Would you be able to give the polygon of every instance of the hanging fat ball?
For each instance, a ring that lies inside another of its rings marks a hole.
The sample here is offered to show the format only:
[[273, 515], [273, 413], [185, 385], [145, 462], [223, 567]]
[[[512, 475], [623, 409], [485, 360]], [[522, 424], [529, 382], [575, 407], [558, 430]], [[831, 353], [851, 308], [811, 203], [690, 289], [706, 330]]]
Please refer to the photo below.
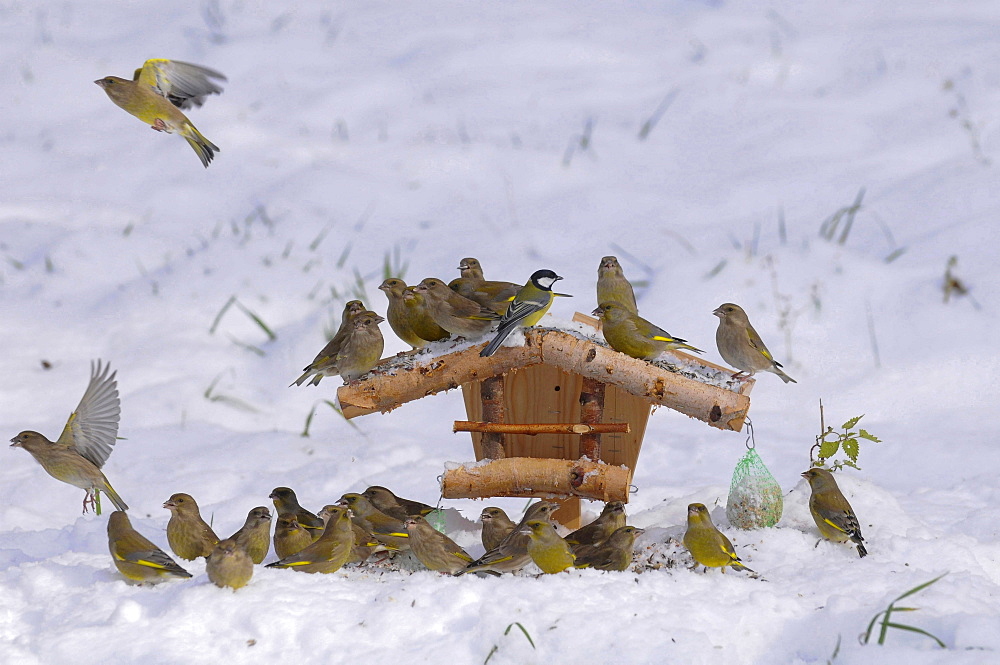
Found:
[[606, 256], [601, 259], [598, 269], [598, 277], [596, 290], [598, 304], [612, 302], [619, 304], [633, 314], [638, 314], [637, 306], [633, 288], [631, 284], [625, 277], [616, 256]]
[[757, 371], [767, 371], [778, 375], [785, 383], [796, 382], [781, 369], [783, 366], [775, 360], [751, 324], [744, 310], [738, 305], [731, 303], [724, 303], [712, 312], [720, 319], [716, 334], [717, 346], [720, 354], [727, 363], [741, 371], [733, 375], [734, 380], [744, 373], [752, 377]]
[[810, 512], [822, 536], [835, 542], [853, 542], [856, 546], [860, 558], [867, 555], [859, 522], [853, 509], [840, 490], [832, 473], [825, 469], [813, 468], [801, 474], [809, 483], [812, 492], [809, 501]]
[[23, 431], [11, 439], [11, 447], [20, 447], [28, 451], [50, 476], [86, 491], [83, 506], [84, 514], [91, 504], [100, 515], [99, 492], [104, 491], [119, 510], [126, 511], [128, 506], [111, 486], [101, 470], [116, 443], [120, 413], [120, 401], [115, 378], [116, 372], [110, 372], [110, 365], [97, 360], [91, 367], [90, 381], [76, 410], [71, 414], [57, 441], [53, 442], [36, 431]]
[[338, 330], [326, 345], [308, 366], [304, 367], [304, 374], [290, 385], [300, 385], [309, 377], [315, 375], [311, 384], [316, 385], [325, 376], [337, 374], [335, 366], [337, 354], [352, 329], [351, 323], [355, 315], [367, 310], [361, 300], [353, 300], [346, 303]]
[[528, 281], [517, 293], [501, 319], [495, 337], [480, 353], [481, 358], [492, 356], [511, 332], [518, 327], [529, 327], [535, 325], [550, 308], [554, 296], [552, 288], [556, 281], [564, 279], [551, 270], [544, 269], [534, 272]]
[[609, 345], [615, 350], [635, 358], [650, 361], [655, 360], [666, 350], [686, 349], [696, 353], [703, 353], [703, 351], [686, 343], [686, 340], [672, 336], [661, 328], [631, 312], [623, 305], [613, 302], [607, 302], [602, 304], [591, 313], [602, 321], [602, 332]]

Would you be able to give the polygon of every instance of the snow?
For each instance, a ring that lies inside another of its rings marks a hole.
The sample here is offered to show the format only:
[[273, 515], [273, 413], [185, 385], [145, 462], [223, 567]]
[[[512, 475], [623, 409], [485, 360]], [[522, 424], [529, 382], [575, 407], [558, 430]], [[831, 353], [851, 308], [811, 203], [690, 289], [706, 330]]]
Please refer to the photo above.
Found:
[[[126, 585], [110, 563], [103, 517], [78, 515], [82, 492], [51, 480], [25, 452], [10, 448], [0, 469], [0, 660], [11, 663], [254, 662], [454, 662], [489, 663], [986, 663], [1000, 647], [1000, 586], [995, 375], [1000, 367], [991, 324], [998, 296], [996, 163], [1000, 145], [1000, 6], [988, 0], [960, 3], [736, 2], [324, 3], [293, 5], [246, 0], [164, 3], [17, 1], [0, 4], [0, 84], [4, 99], [0, 177], [0, 340], [4, 349], [0, 433], [34, 429], [55, 438], [86, 387], [90, 359], [106, 358], [118, 372], [123, 436], [104, 469], [141, 532], [165, 548], [166, 497], [191, 493], [220, 533], [232, 533], [275, 486], [289, 485], [313, 509], [374, 483], [433, 504], [445, 462], [472, 459], [469, 438], [449, 431], [465, 412], [457, 390], [346, 422], [329, 407], [339, 381], [289, 388], [353, 296], [384, 313], [383, 265], [413, 283], [428, 275], [451, 279], [462, 256], [478, 257], [488, 277], [520, 282], [542, 266], [563, 275], [553, 321], [591, 310], [599, 258], [614, 253], [636, 285], [642, 316], [701, 348], [716, 363], [714, 307], [739, 302], [797, 385], [761, 374], [751, 396], [757, 450], [785, 492], [784, 519], [774, 528], [740, 532], [725, 522], [726, 493], [746, 438], [660, 408], [650, 419], [628, 509], [631, 523], [648, 530], [636, 543], [638, 572], [449, 578], [405, 564], [316, 576], [259, 568], [249, 586], [234, 593], [208, 584], [201, 561], [188, 566], [194, 579], [145, 588]], [[216, 68], [230, 77], [225, 91], [189, 117], [223, 151], [206, 171], [182, 139], [153, 132], [113, 105], [91, 81], [109, 74], [127, 76], [147, 57], [177, 58]], [[837, 475], [862, 522], [870, 556], [816, 539], [803, 480], [823, 398], [829, 425], [865, 413], [864, 426], [885, 442], [862, 446], [860, 469]], [[694, 572], [680, 544], [687, 503], [702, 502], [760, 577]], [[947, 572], [941, 581], [903, 602], [921, 609], [896, 618], [942, 638], [947, 650], [918, 634], [891, 630], [884, 647], [857, 643], [870, 619], [902, 592]], [[493, 502], [516, 514], [524, 500], [447, 501], [449, 533], [477, 555], [476, 516]], [[844, 243], [819, 238], [821, 224], [863, 190], [863, 204]], [[943, 303], [941, 280], [951, 255], [974, 297]], [[231, 296], [267, 324], [273, 340], [238, 306], [219, 314]], [[405, 350], [384, 325], [387, 353]], [[661, 109], [644, 141], [637, 135]]]

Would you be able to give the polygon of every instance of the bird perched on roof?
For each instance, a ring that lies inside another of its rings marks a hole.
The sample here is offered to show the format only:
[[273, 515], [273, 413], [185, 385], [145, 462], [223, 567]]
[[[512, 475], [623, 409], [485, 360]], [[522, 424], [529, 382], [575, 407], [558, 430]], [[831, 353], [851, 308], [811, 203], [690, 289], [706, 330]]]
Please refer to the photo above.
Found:
[[625, 277], [616, 256], [606, 256], [601, 259], [598, 269], [598, 277], [596, 290], [598, 303], [614, 302], [620, 304], [633, 314], [638, 314], [637, 306], [633, 288], [631, 284]]
[[521, 520], [509, 534], [495, 547], [487, 551], [478, 559], [470, 564], [456, 575], [479, 572], [499, 575], [505, 572], [514, 572], [524, 567], [532, 559], [527, 548], [531, 538], [524, 529], [527, 522], [534, 520], [550, 520], [551, 515], [557, 508], [556, 504], [544, 501], [539, 501], [529, 506]]
[[126, 513], [119, 510], [112, 513], [109, 517], [107, 528], [110, 552], [114, 563], [119, 572], [129, 580], [137, 582], [155, 582], [173, 578], [190, 578], [191, 574], [178, 565], [175, 561], [150, 541], [137, 532], [132, 526]]
[[298, 385], [311, 375], [314, 375], [310, 385], [318, 385], [323, 376], [329, 376], [335, 373], [340, 375], [346, 383], [355, 381], [372, 369], [381, 357], [384, 347], [384, 339], [378, 325], [385, 319], [372, 311], [364, 311], [353, 316], [351, 320], [351, 330], [343, 342], [335, 357], [307, 366], [303, 375], [294, 383]]
[[633, 526], [623, 526], [615, 531], [602, 543], [592, 547], [584, 554], [577, 554], [575, 564], [576, 568], [591, 568], [608, 571], [625, 571], [632, 562], [632, 554], [635, 538], [645, 531]]
[[250, 511], [243, 526], [235, 533], [230, 538], [246, 551], [254, 564], [261, 564], [268, 552], [270, 544], [270, 526], [272, 518], [270, 511], [264, 506], [254, 508]]
[[278, 514], [273, 538], [275, 555], [280, 559], [284, 559], [300, 551], [315, 541], [309, 530], [300, 525], [294, 513]]
[[481, 540], [486, 551], [489, 551], [498, 546], [503, 539], [515, 529], [516, 525], [506, 514], [501, 508], [495, 507], [487, 507], [481, 512], [480, 519], [482, 525]]
[[167, 540], [173, 552], [182, 559], [193, 560], [199, 557], [206, 557], [210, 555], [214, 547], [220, 540], [209, 525], [202, 518], [197, 504], [191, 495], [183, 493], [175, 493], [162, 505], [172, 513], [166, 529]]
[[720, 320], [716, 333], [716, 340], [719, 353], [726, 362], [740, 371], [733, 375], [734, 380], [745, 373], [752, 377], [757, 371], [768, 371], [776, 374], [786, 383], [795, 381], [782, 370], [782, 365], [775, 360], [751, 324], [744, 310], [738, 305], [731, 303], [725, 303], [716, 308], [713, 312]]
[[397, 337], [415, 349], [420, 348], [428, 343], [420, 337], [414, 329], [411, 317], [416, 313], [416, 309], [407, 306], [403, 298], [403, 293], [407, 286], [403, 280], [398, 278], [389, 278], [384, 280], [378, 288], [387, 294], [388, 303], [386, 318], [391, 328]]
[[524, 524], [530, 539], [527, 546], [528, 553], [534, 563], [541, 569], [543, 573], [550, 574], [561, 572], [573, 566], [575, 561], [575, 557], [568, 543], [563, 538], [559, 536], [552, 524], [546, 520], [531, 520]]
[[424, 298], [427, 311], [436, 323], [451, 334], [468, 338], [477, 338], [487, 333], [499, 317], [493, 312], [476, 302], [462, 296], [448, 288], [441, 280], [434, 278], [426, 278], [413, 288], [414, 293], [419, 294]]
[[416, 335], [427, 342], [431, 342], [444, 340], [451, 336], [449, 332], [436, 323], [430, 312], [426, 300], [422, 294], [415, 291], [415, 286], [407, 286], [402, 293], [403, 303], [407, 310], [407, 319]]
[[686, 343], [686, 340], [671, 336], [668, 332], [633, 313], [618, 302], [605, 302], [593, 311], [593, 315], [599, 317], [602, 322], [602, 332], [609, 345], [615, 350], [635, 358], [649, 361], [654, 360], [667, 350], [685, 349], [698, 353], [703, 351]]
[[244, 547], [238, 544], [234, 538], [223, 540], [216, 544], [206, 561], [206, 572], [210, 581], [221, 588], [228, 587], [235, 590], [243, 587], [249, 582], [253, 575], [254, 562]]
[[361, 300], [352, 300], [345, 304], [339, 328], [327, 344], [304, 370], [304, 374], [297, 379], [292, 385], [299, 385], [312, 375], [317, 374], [312, 382], [314, 385], [319, 383], [322, 377], [336, 374], [335, 362], [337, 354], [352, 329], [351, 321], [356, 314], [367, 311]]
[[480, 263], [477, 259], [470, 257], [462, 259], [459, 266], [461, 277], [450, 282], [448, 286], [459, 294], [476, 302], [500, 315], [505, 313], [511, 301], [520, 289], [520, 285], [504, 281], [486, 281]]
[[321, 537], [298, 552], [268, 565], [269, 568], [287, 568], [306, 573], [333, 573], [350, 560], [354, 540], [347, 508], [333, 506], [327, 524]]
[[801, 474], [809, 483], [812, 492], [809, 501], [810, 512], [822, 536], [827, 539], [837, 542], [853, 542], [857, 547], [859, 557], [865, 557], [867, 553], [858, 520], [851, 505], [842, 493], [832, 473], [825, 469], [813, 468]]
[[279, 487], [273, 489], [269, 496], [272, 500], [279, 516], [290, 514], [295, 516], [299, 525], [309, 531], [313, 540], [318, 539], [325, 528], [324, 520], [301, 506], [294, 491], [286, 487]]
[[339, 499], [338, 505], [350, 509], [353, 521], [367, 531], [379, 542], [391, 550], [404, 550], [410, 547], [408, 534], [403, 521], [385, 514], [378, 510], [367, 497], [356, 493], [346, 493]]
[[510, 333], [517, 327], [527, 327], [535, 325], [548, 310], [554, 297], [552, 287], [556, 281], [564, 279], [552, 271], [544, 268], [533, 273], [528, 281], [517, 293], [503, 316], [501, 317], [496, 335], [492, 341], [481, 351], [480, 356], [487, 357], [492, 356]]
[[185, 139], [194, 150], [206, 169], [220, 149], [201, 134], [181, 110], [201, 106], [208, 95], [222, 93], [222, 87], [215, 81], [225, 81], [226, 77], [218, 71], [194, 64], [169, 59], [149, 59], [134, 74], [133, 81], [109, 75], [94, 82], [103, 89], [114, 103], [156, 130], [169, 133], [177, 133]]
[[380, 511], [390, 516], [403, 521], [409, 516], [426, 516], [437, 509], [421, 502], [399, 497], [383, 486], [369, 486], [362, 494]]
[[[374, 551], [384, 551], [386, 548], [379, 543], [368, 531], [353, 520], [351, 520], [351, 525], [353, 540], [351, 554], [347, 563], [361, 563], [367, 560]], [[340, 507], [331, 504], [323, 507], [318, 513], [325, 523], [329, 521], [330, 517], [339, 514]], [[338, 511], [333, 510], [336, 507]]]
[[11, 439], [11, 447], [20, 447], [28, 451], [51, 477], [87, 491], [82, 505], [85, 513], [91, 504], [100, 515], [99, 492], [104, 491], [119, 510], [127, 510], [128, 506], [111, 486], [101, 469], [109, 456], [116, 441], [120, 416], [120, 401], [115, 378], [116, 372], [110, 372], [110, 365], [103, 365], [100, 360], [91, 364], [91, 377], [82, 399], [68, 420], [57, 441], [53, 442], [36, 431], [23, 431]]
[[599, 545], [609, 538], [613, 532], [626, 525], [626, 515], [623, 501], [613, 501], [606, 503], [600, 515], [592, 522], [568, 534], [565, 539], [573, 548], [575, 554], [579, 554], [578, 548]]
[[404, 524], [409, 536], [411, 550], [418, 560], [430, 570], [452, 574], [456, 573], [464, 569], [472, 560], [468, 553], [445, 534], [438, 531], [427, 522], [422, 516], [412, 516], [407, 518]]
[[724, 573], [727, 566], [753, 573], [754, 572], [743, 564], [737, 555], [731, 541], [715, 527], [704, 504], [694, 503], [688, 506], [687, 520], [688, 524], [683, 540], [684, 545], [690, 552], [696, 563], [707, 567], [721, 567]]

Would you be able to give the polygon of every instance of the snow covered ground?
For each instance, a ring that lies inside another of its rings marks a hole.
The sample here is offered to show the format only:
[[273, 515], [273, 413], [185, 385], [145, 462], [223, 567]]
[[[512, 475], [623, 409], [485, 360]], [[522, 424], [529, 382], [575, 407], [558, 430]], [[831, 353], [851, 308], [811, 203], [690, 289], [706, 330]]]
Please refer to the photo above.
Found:
[[[554, 316], [593, 309], [596, 266], [605, 253], [619, 256], [630, 279], [646, 282], [638, 303], [645, 317], [716, 355], [712, 310], [724, 301], [739, 302], [798, 385], [761, 375], [751, 397], [757, 448], [786, 493], [784, 518], [776, 528], [742, 533], [725, 524], [725, 497], [745, 439], [661, 408], [651, 417], [629, 507], [630, 522], [648, 529], [636, 546], [659, 570], [487, 579], [376, 569], [317, 576], [263, 569], [236, 594], [211, 586], [197, 562], [192, 580], [147, 588], [126, 586], [108, 557], [104, 517], [78, 515], [82, 491], [53, 481], [23, 450], [6, 449], [0, 475], [0, 661], [8, 663], [209, 662], [452, 662], [489, 663], [992, 663], [1000, 646], [1000, 549], [996, 383], [997, 240], [1000, 140], [1000, 6], [993, 2], [731, 2], [275, 3], [240, 0], [146, 3], [17, 0], [0, 4], [0, 144], [0, 342], [4, 350], [0, 434], [34, 428], [55, 438], [86, 385], [90, 358], [105, 358], [117, 369], [123, 409], [119, 443], [105, 468], [140, 531], [165, 547], [163, 502], [174, 492], [189, 492], [227, 535], [278, 485], [292, 485], [313, 509], [374, 483], [434, 504], [444, 463], [472, 459], [469, 439], [450, 430], [465, 413], [457, 390], [347, 423], [327, 406], [339, 381], [288, 389], [357, 290], [379, 312], [384, 264], [411, 283], [429, 275], [452, 279], [460, 257], [478, 256], [490, 277], [520, 282], [541, 266], [566, 276]], [[113, 105], [91, 81], [109, 74], [127, 76], [148, 57], [177, 58], [217, 68], [229, 77], [227, 89], [189, 117], [223, 151], [206, 171], [181, 138], [154, 133]], [[838, 475], [862, 522], [871, 555], [859, 560], [852, 548], [816, 543], [800, 472], [807, 468], [822, 397], [830, 425], [866, 413], [862, 425], [885, 441], [862, 448], [859, 470]], [[678, 539], [690, 501], [704, 502], [761, 579], [690, 571]], [[870, 618], [902, 592], [946, 572], [942, 581], [904, 602], [921, 610], [898, 617], [941, 638], [947, 651], [920, 635], [893, 629], [884, 647], [857, 643]], [[820, 238], [821, 225], [865, 191], [845, 242]], [[974, 296], [943, 304], [941, 283], [948, 260]], [[478, 554], [476, 525], [451, 514], [454, 538]], [[473, 521], [485, 502], [445, 501]], [[385, 327], [388, 353], [405, 348]], [[515, 513], [525, 502], [495, 501]]]

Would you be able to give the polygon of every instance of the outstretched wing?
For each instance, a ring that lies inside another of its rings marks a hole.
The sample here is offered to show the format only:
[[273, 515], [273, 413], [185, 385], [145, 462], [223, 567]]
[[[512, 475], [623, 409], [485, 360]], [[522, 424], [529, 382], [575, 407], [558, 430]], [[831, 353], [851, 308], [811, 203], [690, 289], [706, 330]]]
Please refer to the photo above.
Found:
[[91, 378], [83, 397], [76, 409], [70, 416], [59, 438], [57, 443], [72, 448], [99, 468], [103, 466], [111, 452], [116, 440], [120, 415], [120, 401], [115, 378], [116, 372], [110, 372], [110, 364], [103, 365], [99, 360], [92, 364]]
[[212, 79], [227, 81], [226, 77], [216, 70], [189, 63], [165, 59], [150, 59], [145, 62], [143, 66], [135, 71], [134, 79], [141, 84], [150, 86], [180, 109], [199, 107], [204, 103], [208, 95], [221, 93], [223, 88]]

